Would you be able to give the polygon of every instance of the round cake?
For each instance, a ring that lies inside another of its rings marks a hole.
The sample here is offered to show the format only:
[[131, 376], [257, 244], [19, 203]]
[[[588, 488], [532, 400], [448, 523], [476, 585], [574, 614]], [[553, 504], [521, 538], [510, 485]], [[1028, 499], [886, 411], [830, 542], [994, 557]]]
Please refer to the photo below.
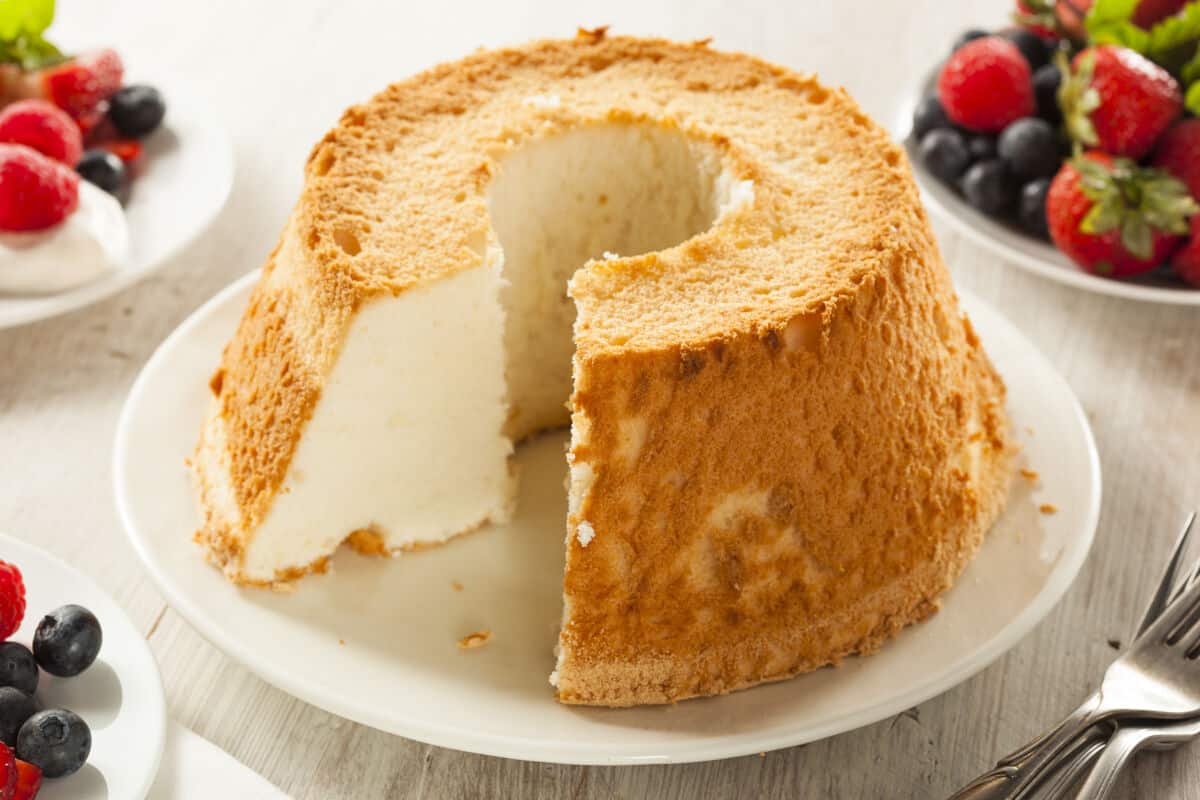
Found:
[[563, 623], [552, 681], [562, 702], [625, 706], [728, 692], [872, 652], [903, 627], [932, 614], [1004, 506], [1011, 461], [1002, 382], [962, 314], [901, 149], [840, 90], [745, 55], [716, 52], [706, 44], [607, 36], [601, 31], [478, 54], [398, 83], [344, 114], [306, 161], [304, 189], [211, 381], [213, 398], [192, 464], [204, 520], [196, 538], [210, 559], [237, 583], [271, 586], [323, 569], [341, 543], [381, 556], [419, 549], [509, 517], [517, 478], [509, 463], [515, 442], [543, 430], [570, 426]]

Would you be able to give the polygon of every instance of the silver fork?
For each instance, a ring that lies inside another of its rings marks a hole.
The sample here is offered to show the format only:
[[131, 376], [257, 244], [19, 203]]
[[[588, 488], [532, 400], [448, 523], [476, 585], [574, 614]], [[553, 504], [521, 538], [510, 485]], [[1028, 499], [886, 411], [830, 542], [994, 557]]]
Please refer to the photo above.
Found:
[[1085, 782], [1076, 796], [1076, 800], [1102, 800], [1110, 794], [1123, 767], [1132, 756], [1141, 749], [1149, 746], [1158, 749], [1171, 749], [1200, 735], [1200, 718], [1169, 723], [1121, 726], [1101, 751]]
[[[1055, 728], [999, 761], [994, 769], [978, 777], [952, 795], [948, 800], [1005, 800], [1016, 797], [1044, 782], [1048, 770], [1067, 746], [1098, 721], [1120, 714], [1122, 710], [1104, 701], [1104, 690], [1110, 677], [1106, 671], [1103, 687], [1086, 700], [1065, 720]], [[1174, 591], [1175, 577], [1190, 537], [1196, 516], [1194, 512], [1188, 518], [1178, 538], [1171, 556], [1138, 628], [1139, 638], [1163, 612], [1166, 607], [1179, 599], [1183, 590]], [[1110, 667], [1110, 673], [1117, 663], [1131, 656], [1135, 651], [1140, 637], [1127, 653]], [[1090, 759], [1076, 761], [1077, 769], [1082, 769]], [[1139, 711], [1139, 716], [1157, 716], [1153, 713], [1143, 714]]]

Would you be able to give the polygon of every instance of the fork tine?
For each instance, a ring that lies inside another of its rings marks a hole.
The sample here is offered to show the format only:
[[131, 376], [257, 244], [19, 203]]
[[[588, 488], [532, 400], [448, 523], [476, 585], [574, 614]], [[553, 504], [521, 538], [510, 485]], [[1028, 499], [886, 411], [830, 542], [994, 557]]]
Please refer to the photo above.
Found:
[[1179, 535], [1171, 556], [1166, 566], [1153, 596], [1147, 607], [1135, 633], [1139, 637], [1158, 617], [1170, 602], [1178, 598], [1179, 594], [1200, 575], [1200, 559], [1195, 570], [1176, 591], [1175, 580], [1183, 554], [1187, 548], [1197, 515], [1194, 511], [1187, 518]]
[[1190, 585], [1177, 597], [1170, 601], [1159, 617], [1136, 642], [1154, 647], [1165, 641], [1170, 646], [1177, 644], [1179, 640], [1196, 622], [1196, 613], [1200, 605], [1200, 582], [1195, 582]]

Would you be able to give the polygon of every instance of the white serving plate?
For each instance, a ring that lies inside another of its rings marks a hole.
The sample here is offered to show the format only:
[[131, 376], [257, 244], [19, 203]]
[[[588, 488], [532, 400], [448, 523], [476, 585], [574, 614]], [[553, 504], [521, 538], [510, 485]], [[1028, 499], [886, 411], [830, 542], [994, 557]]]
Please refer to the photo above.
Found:
[[[462, 537], [443, 547], [386, 561], [340, 551], [331, 574], [303, 579], [294, 595], [234, 587], [204, 561], [190, 536], [200, 523], [184, 463], [195, 442], [209, 394], [207, 381], [258, 277], [252, 273], [227, 288], [180, 326], [154, 354], [133, 387], [119, 422], [113, 461], [118, 508], [131, 541], [169, 603], [215, 645], [273, 685], [333, 713], [392, 733], [450, 748], [528, 760], [593, 764], [685, 762], [742, 755], [804, 743], [884, 719], [950, 688], [988, 665], [1028, 633], [1065, 592], [1087, 555], [1098, 519], [1101, 486], [1098, 461], [1089, 425], [1066, 382], [1010, 323], [969, 294], [962, 301], [1007, 384], [1015, 434], [1024, 447], [1022, 462], [1042, 473], [1038, 483], [1017, 477], [1007, 510], [937, 616], [909, 629], [875, 655], [772, 685], [672, 706], [617, 710], [568, 707], [555, 702], [548, 680], [560, 616], [565, 508], [563, 434], [546, 435], [519, 449], [523, 489], [514, 522]], [[492, 641], [477, 650], [461, 651], [456, 640], [483, 627], [493, 631]], [[1043, 502], [1059, 506], [1057, 515], [1038, 513]]]
[[91, 610], [102, 624], [103, 642], [97, 661], [82, 674], [72, 678], [57, 678], [43, 672], [36, 693], [44, 708], [66, 708], [77, 713], [87, 722], [94, 738], [89, 760], [79, 772], [65, 778], [44, 780], [37, 800], [102, 800], [145, 797], [157, 773], [165, 739], [166, 717], [164, 694], [157, 664], [143, 636], [114, 601], [90, 579], [67, 564], [21, 540], [0, 533], [0, 559], [13, 563], [22, 571], [27, 594], [27, 609], [23, 624], [12, 639], [31, 647], [36, 626], [45, 614], [62, 605], [75, 603]]
[[933, 89], [937, 74], [937, 67], [913, 88], [913, 92], [903, 104], [893, 131], [906, 149], [922, 196], [928, 207], [974, 243], [1027, 271], [1057, 282], [1101, 294], [1135, 300], [1181, 305], [1200, 305], [1200, 288], [1190, 287], [1161, 270], [1131, 279], [1116, 280], [1087, 273], [1051, 244], [1027, 235], [1013, 225], [1008, 225], [988, 217], [970, 206], [962, 197], [926, 170], [919, 160], [915, 138], [911, 136], [912, 112], [920, 98]]
[[164, 126], [146, 139], [141, 173], [134, 179], [129, 203], [125, 208], [131, 250], [126, 264], [94, 281], [66, 291], [50, 294], [0, 294], [0, 329], [52, 317], [98, 302], [156, 272], [208, 227], [227, 200], [233, 181], [234, 159], [231, 141], [212, 111], [181, 86], [152, 77], [147, 80], [160, 88], [168, 105]]

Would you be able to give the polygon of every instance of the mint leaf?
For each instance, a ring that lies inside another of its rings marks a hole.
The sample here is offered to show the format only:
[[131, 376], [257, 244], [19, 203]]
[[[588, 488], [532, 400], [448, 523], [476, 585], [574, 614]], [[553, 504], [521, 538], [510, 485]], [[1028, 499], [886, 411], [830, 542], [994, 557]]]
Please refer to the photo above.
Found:
[[36, 37], [40, 39], [42, 34], [50, 25], [54, 18], [55, 8], [55, 0], [0, 0], [0, 41], [11, 42], [23, 37]]
[[44, 38], [43, 33], [52, 23], [55, 12], [55, 0], [0, 0], [0, 63], [15, 63], [27, 70], [36, 69], [61, 62], [65, 58], [58, 48]]
[[66, 59], [65, 55], [55, 46], [38, 35], [24, 35], [10, 41], [0, 41], [0, 63], [15, 63], [25, 70], [34, 70], [60, 63]]

